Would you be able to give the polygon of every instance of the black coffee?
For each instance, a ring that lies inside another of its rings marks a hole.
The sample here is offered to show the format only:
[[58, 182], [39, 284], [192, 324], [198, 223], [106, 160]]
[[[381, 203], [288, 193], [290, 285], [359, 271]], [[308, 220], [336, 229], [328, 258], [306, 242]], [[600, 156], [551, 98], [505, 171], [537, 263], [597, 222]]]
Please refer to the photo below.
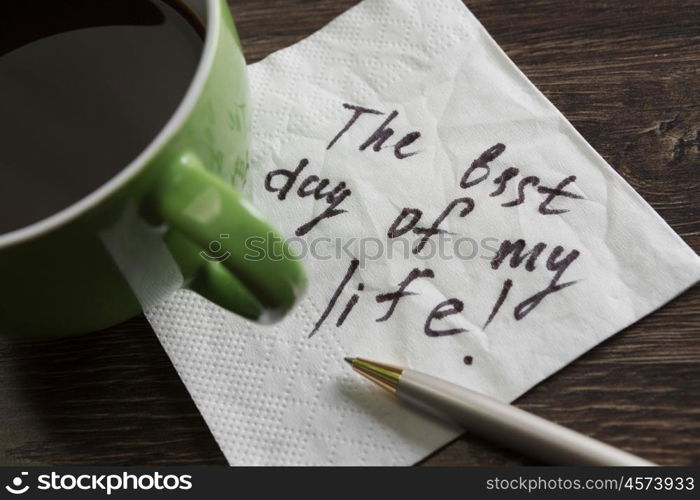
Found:
[[180, 2], [155, 0], [19, 0], [0, 6], [0, 234], [26, 226], [69, 206], [102, 185], [132, 161], [155, 137], [175, 111], [193, 78], [203, 45], [200, 31]]

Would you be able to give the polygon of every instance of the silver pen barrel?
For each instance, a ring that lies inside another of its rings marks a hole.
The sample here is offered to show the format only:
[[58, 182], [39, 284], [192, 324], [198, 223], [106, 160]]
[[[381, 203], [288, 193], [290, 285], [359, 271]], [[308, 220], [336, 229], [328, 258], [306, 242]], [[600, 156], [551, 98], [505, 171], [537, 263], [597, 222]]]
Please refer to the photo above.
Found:
[[469, 430], [483, 435], [508, 447], [516, 449], [527, 455], [537, 457], [551, 464], [566, 465], [611, 466], [652, 466], [656, 464], [541, 418], [522, 410], [466, 388], [410, 369], [405, 369], [400, 376], [395, 393], [401, 400], [418, 407], [441, 418], [449, 420]]

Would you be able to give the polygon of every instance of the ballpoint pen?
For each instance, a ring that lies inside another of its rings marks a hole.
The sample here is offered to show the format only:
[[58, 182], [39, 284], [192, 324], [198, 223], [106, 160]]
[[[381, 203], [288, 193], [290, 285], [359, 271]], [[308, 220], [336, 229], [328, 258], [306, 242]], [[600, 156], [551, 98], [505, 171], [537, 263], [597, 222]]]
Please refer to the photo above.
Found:
[[619, 466], [651, 466], [655, 464], [510, 405], [477, 392], [432, 376], [409, 369], [359, 358], [344, 358], [354, 370], [383, 388], [393, 393], [402, 401], [475, 432], [501, 444], [552, 464], [563, 465]]

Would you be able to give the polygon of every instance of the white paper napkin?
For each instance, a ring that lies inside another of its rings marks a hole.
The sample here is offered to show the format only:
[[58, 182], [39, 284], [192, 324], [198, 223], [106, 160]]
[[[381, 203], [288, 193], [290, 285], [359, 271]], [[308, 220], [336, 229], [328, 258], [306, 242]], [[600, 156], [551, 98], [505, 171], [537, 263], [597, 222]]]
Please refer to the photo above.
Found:
[[[343, 356], [361, 356], [416, 368], [509, 401], [610, 336], [667, 302], [700, 279], [699, 258], [584, 140], [546, 98], [518, 70], [459, 0], [365, 0], [312, 36], [249, 67], [253, 99], [253, 153], [247, 188], [252, 201], [289, 236], [296, 234], [292, 245], [303, 253], [310, 280], [309, 294], [294, 313], [275, 326], [258, 326], [228, 313], [185, 290], [146, 314], [230, 464], [412, 464], [456, 435], [458, 431], [407, 409], [347, 369]], [[312, 194], [321, 179], [329, 179], [325, 192], [341, 183], [334, 200]], [[305, 158], [308, 162], [285, 194], [284, 183]], [[333, 308], [320, 320], [340, 285], [345, 281]], [[454, 200], [459, 200], [439, 224], [433, 224]], [[428, 242], [416, 255], [412, 251], [423, 237]], [[522, 244], [520, 259], [505, 250], [516, 250]], [[405, 296], [395, 297], [403, 280]], [[360, 260], [353, 273], [352, 258]]]

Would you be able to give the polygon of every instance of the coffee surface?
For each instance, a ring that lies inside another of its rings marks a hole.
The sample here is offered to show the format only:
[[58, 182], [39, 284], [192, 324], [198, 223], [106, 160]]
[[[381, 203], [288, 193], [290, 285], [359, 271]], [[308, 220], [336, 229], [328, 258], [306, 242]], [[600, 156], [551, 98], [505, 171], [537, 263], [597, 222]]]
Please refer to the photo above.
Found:
[[183, 98], [196, 70], [203, 44], [202, 37], [174, 1], [109, 0], [35, 0], [10, 3], [0, 8], [0, 234], [21, 228], [45, 218], [73, 204], [105, 183], [138, 156], [163, 128]]

